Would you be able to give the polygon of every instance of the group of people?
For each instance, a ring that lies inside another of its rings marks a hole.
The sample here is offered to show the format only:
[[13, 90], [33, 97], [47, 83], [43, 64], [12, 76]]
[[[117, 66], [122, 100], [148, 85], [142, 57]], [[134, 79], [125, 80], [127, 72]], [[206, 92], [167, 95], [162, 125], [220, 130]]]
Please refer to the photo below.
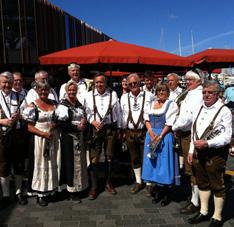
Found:
[[[93, 200], [97, 198], [99, 185], [98, 178], [100, 158], [104, 150], [105, 164], [105, 190], [113, 195], [117, 194], [113, 180], [113, 163], [116, 153], [121, 151], [115, 148], [117, 139], [123, 140], [127, 145], [130, 155], [132, 169], [135, 181], [130, 193], [135, 194], [144, 188], [147, 196], [154, 196], [154, 203], [161, 202], [161, 207], [170, 204], [170, 195], [173, 186], [181, 184], [180, 178], [181, 172], [185, 175], [191, 185], [191, 201], [179, 211], [183, 214], [190, 214], [198, 212], [194, 217], [188, 219], [189, 224], [196, 224], [208, 219], [208, 204], [211, 193], [213, 194], [215, 207], [210, 226], [221, 226], [222, 222], [221, 214], [225, 196], [225, 189], [223, 176], [232, 134], [232, 113], [222, 102], [219, 97], [220, 87], [216, 81], [208, 80], [203, 83], [199, 71], [193, 70], [187, 72], [185, 78], [187, 86], [185, 90], [179, 87], [179, 76], [174, 73], [168, 74], [166, 82], [155, 83], [153, 72], [149, 71], [145, 72], [145, 86], [141, 87], [141, 78], [135, 73], [130, 74], [122, 80], [123, 93], [119, 98], [116, 92], [107, 86], [107, 79], [102, 73], [98, 73], [93, 79], [94, 85], [93, 89], [88, 91], [86, 82], [80, 76], [80, 66], [73, 63], [68, 66], [68, 70], [71, 80], [61, 86], [59, 97], [47, 82], [48, 72], [40, 71], [35, 74], [35, 82], [31, 90], [27, 92], [22, 89], [22, 74], [6, 72], [0, 74], [0, 123], [1, 127], [0, 142], [0, 176], [3, 195], [1, 205], [9, 204], [9, 178], [12, 173], [15, 180], [16, 197], [20, 205], [27, 205], [27, 199], [22, 190], [22, 182], [25, 165], [25, 159], [28, 159], [27, 167], [28, 173], [28, 194], [37, 196], [37, 203], [41, 206], [47, 206], [51, 195], [56, 191], [60, 191], [65, 187], [69, 199], [74, 202], [80, 203], [80, 193], [89, 187], [88, 199]], [[28, 151], [25, 142], [29, 145]], [[17, 86], [12, 86], [20, 82]]]

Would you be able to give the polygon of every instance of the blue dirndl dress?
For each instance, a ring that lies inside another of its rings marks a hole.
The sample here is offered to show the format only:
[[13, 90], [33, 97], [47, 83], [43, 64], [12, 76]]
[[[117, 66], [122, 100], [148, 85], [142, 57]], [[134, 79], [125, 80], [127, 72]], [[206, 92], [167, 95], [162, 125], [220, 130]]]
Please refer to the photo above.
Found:
[[[153, 160], [146, 155], [149, 153], [149, 145], [151, 140], [148, 132], [147, 131], [144, 146], [144, 154], [142, 172], [142, 179], [146, 182], [154, 182], [160, 185], [170, 185], [174, 184], [179, 185], [180, 183], [179, 177], [179, 173], [178, 156], [176, 152], [174, 152], [173, 147], [174, 140], [173, 135], [170, 130], [163, 138], [156, 150], [156, 156]], [[156, 135], [160, 135], [165, 125], [166, 121], [166, 113], [170, 105], [171, 101], [169, 101], [166, 106], [165, 111], [161, 114], [149, 114], [149, 117], [152, 129]]]

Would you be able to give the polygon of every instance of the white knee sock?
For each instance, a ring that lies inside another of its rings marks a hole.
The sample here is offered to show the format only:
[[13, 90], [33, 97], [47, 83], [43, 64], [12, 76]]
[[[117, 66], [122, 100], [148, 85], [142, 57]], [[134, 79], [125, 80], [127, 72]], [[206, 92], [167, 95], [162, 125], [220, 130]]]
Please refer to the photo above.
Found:
[[136, 180], [136, 184], [137, 183], [141, 184], [142, 183], [141, 176], [141, 168], [136, 168], [138, 169], [133, 169], [134, 171], [135, 176]]
[[192, 196], [191, 201], [194, 205], [194, 206], [198, 207], [199, 205], [199, 190], [197, 185], [192, 185]]
[[224, 203], [224, 198], [220, 197], [216, 197], [214, 194], [214, 206], [215, 208], [214, 213], [212, 217], [213, 218], [220, 221], [222, 220], [222, 211]]
[[3, 197], [9, 197], [10, 195], [10, 176], [6, 176], [8, 177], [0, 177], [1, 183], [1, 185]]
[[15, 185], [16, 195], [22, 192], [22, 188], [23, 176], [21, 175], [14, 175], [15, 179]]
[[184, 165], [184, 157], [183, 156], [179, 156], [179, 168], [182, 169]]
[[208, 208], [209, 200], [211, 193], [211, 191], [210, 190], [206, 191], [203, 191], [199, 190], [200, 201], [201, 205], [200, 212], [201, 214], [206, 215], [208, 214]]

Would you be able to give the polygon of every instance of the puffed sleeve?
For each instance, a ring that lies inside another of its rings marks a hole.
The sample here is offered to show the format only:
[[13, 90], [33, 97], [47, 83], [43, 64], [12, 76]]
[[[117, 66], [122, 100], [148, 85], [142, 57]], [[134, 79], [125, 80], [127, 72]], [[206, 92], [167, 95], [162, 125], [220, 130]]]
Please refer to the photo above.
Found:
[[68, 107], [65, 106], [60, 104], [56, 109], [55, 112], [56, 117], [58, 120], [65, 121], [69, 118]]
[[36, 107], [34, 106], [30, 106], [26, 107], [23, 111], [22, 115], [24, 120], [28, 121], [29, 122], [36, 122]]
[[166, 114], [166, 123], [164, 123], [168, 126], [172, 126], [174, 123], [175, 122], [178, 111], [178, 107], [176, 103], [174, 102], [170, 103], [170, 104]]

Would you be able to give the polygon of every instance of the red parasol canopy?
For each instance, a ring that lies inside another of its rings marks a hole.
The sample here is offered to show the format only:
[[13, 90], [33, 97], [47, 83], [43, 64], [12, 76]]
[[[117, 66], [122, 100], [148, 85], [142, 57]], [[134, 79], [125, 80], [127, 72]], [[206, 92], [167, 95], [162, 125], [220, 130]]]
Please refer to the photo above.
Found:
[[189, 67], [189, 62], [186, 58], [165, 52], [153, 49], [126, 43], [116, 41], [112, 40], [101, 42], [96, 43], [73, 48], [68, 49], [43, 56], [39, 58], [41, 64], [68, 64], [72, 62], [76, 62], [79, 64], [96, 64], [100, 63], [107, 64], [132, 64], [155, 65], [185, 67]]
[[195, 54], [187, 57], [191, 62], [191, 66], [196, 66], [198, 67], [204, 65], [208, 65], [212, 68], [224, 67], [228, 67], [232, 64], [234, 64], [234, 49], [209, 49], [202, 51]]

